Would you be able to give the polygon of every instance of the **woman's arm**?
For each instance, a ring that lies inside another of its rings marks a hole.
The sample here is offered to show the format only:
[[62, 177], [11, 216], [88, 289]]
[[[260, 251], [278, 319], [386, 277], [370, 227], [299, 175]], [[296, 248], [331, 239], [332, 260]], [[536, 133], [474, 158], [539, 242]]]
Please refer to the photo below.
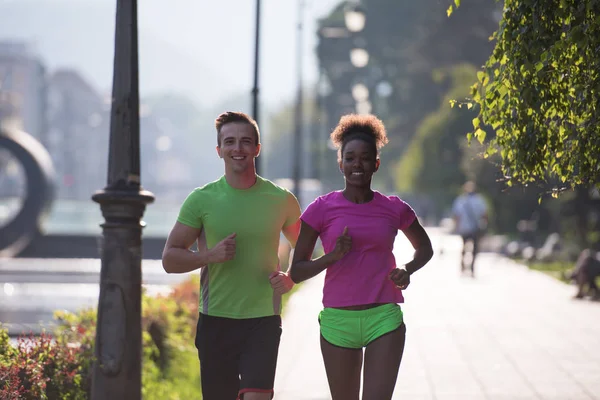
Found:
[[409, 274], [412, 274], [424, 266], [433, 256], [433, 248], [429, 237], [417, 218], [415, 218], [414, 222], [406, 229], [403, 232], [412, 245], [415, 250], [413, 260], [405, 264], [406, 270]]
[[351, 238], [347, 234], [347, 228], [341, 235], [336, 243], [336, 248], [331, 252], [313, 260], [311, 258], [319, 233], [309, 225], [302, 221], [298, 241], [294, 253], [292, 264], [289, 270], [290, 277], [296, 283], [312, 278], [343, 257], [351, 249]]
[[416, 218], [412, 224], [406, 229], [403, 232], [410, 242], [415, 250], [413, 260], [405, 264], [405, 268], [396, 268], [390, 272], [389, 276], [396, 286], [403, 290], [407, 288], [410, 283], [410, 275], [425, 265], [433, 256], [433, 250], [429, 236]]

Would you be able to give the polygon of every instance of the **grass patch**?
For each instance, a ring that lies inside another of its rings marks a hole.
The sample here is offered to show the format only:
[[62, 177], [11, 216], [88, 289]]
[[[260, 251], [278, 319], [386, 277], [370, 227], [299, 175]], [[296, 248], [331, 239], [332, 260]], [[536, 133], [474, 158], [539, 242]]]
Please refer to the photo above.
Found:
[[559, 261], [547, 262], [540, 262], [536, 261], [536, 262], [525, 263], [530, 269], [543, 272], [565, 283], [569, 283], [570, 281], [566, 276], [570, 273], [574, 266], [574, 264], [570, 262]]
[[[568, 284], [573, 283], [568, 277], [576, 264], [572, 262], [559, 261], [547, 262], [540, 262], [536, 261], [536, 262], [525, 263], [530, 269], [540, 271], [547, 274], [564, 283]], [[600, 276], [595, 279], [597, 285], [600, 287]]]

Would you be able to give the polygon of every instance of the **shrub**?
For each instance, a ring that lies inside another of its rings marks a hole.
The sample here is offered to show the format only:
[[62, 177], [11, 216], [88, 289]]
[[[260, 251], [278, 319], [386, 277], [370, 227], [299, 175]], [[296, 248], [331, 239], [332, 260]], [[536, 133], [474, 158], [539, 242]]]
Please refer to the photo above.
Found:
[[[0, 398], [12, 398], [26, 400], [52, 400], [56, 399], [67, 400], [81, 400], [89, 398], [87, 389], [89, 378], [89, 367], [82, 355], [85, 351], [80, 344], [63, 342], [60, 337], [55, 338], [43, 332], [39, 337], [19, 337], [16, 347], [8, 345], [0, 356]], [[7, 337], [6, 331], [3, 331], [2, 336]]]
[[[57, 325], [52, 335], [45, 333], [39, 336], [19, 336], [16, 346], [11, 345], [7, 332], [0, 327], [0, 399], [5, 400], [72, 400], [89, 399], [91, 394], [91, 374], [94, 356], [94, 344], [96, 328], [96, 309], [85, 309], [74, 313], [63, 311], [56, 312], [54, 316]], [[198, 280], [193, 278], [175, 286], [169, 295], [153, 297], [143, 294], [142, 301], [143, 356], [142, 365], [142, 392], [144, 400], [178, 400], [192, 398], [201, 399], [199, 364], [193, 338], [195, 334], [198, 299]]]
[[[52, 335], [45, 333], [37, 337], [20, 337], [16, 346], [11, 345], [7, 332], [0, 325], [0, 400], [72, 400], [89, 399], [91, 395], [91, 375], [94, 356], [94, 346], [96, 327], [96, 309], [85, 309], [77, 312], [58, 311], [53, 315], [57, 325]], [[199, 278], [195, 275], [175, 286], [168, 295], [148, 296], [145, 292], [142, 297], [142, 395], [145, 400], [165, 400], [202, 399], [200, 383], [200, 370], [194, 341], [198, 311], [199, 289]], [[284, 296], [284, 304], [289, 297], [290, 293]]]

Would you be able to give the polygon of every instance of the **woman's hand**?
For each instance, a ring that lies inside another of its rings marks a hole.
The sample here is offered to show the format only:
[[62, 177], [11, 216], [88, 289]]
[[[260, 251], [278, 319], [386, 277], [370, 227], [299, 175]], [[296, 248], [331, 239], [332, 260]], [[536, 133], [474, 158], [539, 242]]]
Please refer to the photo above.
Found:
[[404, 269], [398, 268], [396, 268], [390, 272], [389, 276], [396, 286], [402, 290], [406, 289], [410, 283], [410, 274]]
[[330, 254], [334, 261], [338, 261], [344, 257], [352, 248], [352, 238], [348, 234], [348, 227], [346, 226], [343, 231], [341, 235], [337, 238], [336, 243], [334, 250]]

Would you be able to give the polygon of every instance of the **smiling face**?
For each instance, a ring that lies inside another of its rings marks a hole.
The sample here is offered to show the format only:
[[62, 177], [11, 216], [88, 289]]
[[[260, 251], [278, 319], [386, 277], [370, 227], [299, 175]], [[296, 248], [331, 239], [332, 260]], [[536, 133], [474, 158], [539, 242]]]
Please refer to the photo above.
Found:
[[234, 173], [242, 173], [254, 167], [254, 158], [257, 157], [260, 151], [260, 144], [256, 143], [256, 135], [254, 129], [250, 124], [243, 122], [231, 122], [222, 126], [219, 135], [219, 144], [217, 147], [217, 154], [225, 161], [225, 170]]
[[371, 180], [373, 175], [379, 168], [380, 162], [373, 145], [366, 142], [360, 139], [355, 139], [348, 142], [344, 145], [341, 159], [339, 163], [341, 170], [345, 177], [347, 185], [358, 186], [370, 186]]

